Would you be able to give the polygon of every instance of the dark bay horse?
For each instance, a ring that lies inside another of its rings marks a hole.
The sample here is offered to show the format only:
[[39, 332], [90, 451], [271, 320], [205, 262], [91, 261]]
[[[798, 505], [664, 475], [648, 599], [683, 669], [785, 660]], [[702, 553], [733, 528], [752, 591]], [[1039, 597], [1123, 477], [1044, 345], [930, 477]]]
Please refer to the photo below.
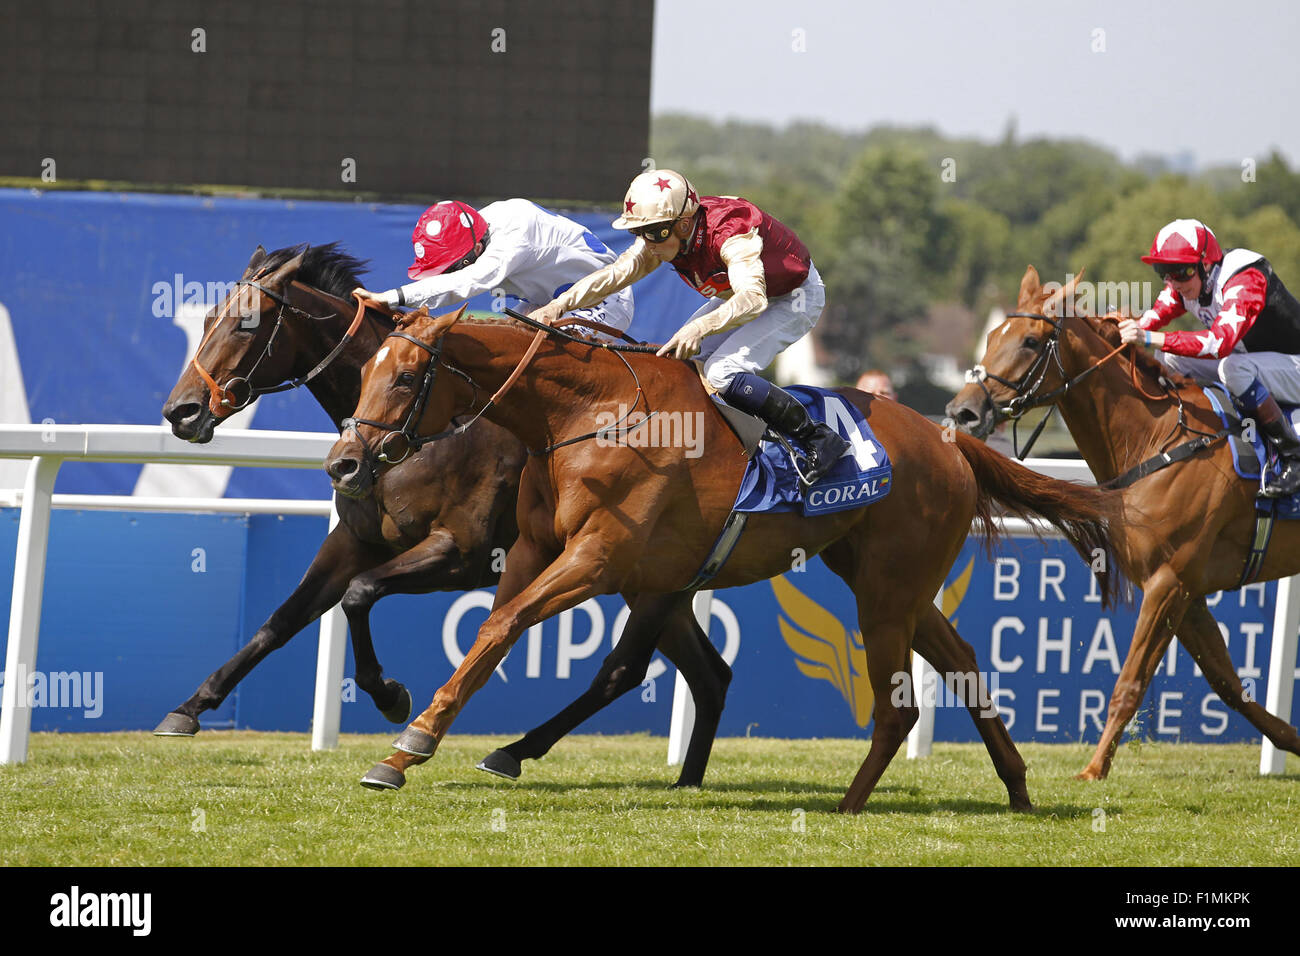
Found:
[[[366, 786], [398, 788], [409, 767], [429, 759], [457, 715], [526, 628], [598, 594], [622, 592], [633, 608], [626, 629], [596, 678], [610, 699], [640, 684], [653, 652], [659, 619], [690, 612], [690, 585], [730, 512], [745, 467], [740, 445], [707, 398], [692, 364], [643, 354], [622, 354], [594, 344], [551, 337], [544, 342], [514, 325], [457, 323], [461, 313], [434, 319], [422, 311], [408, 314], [365, 370], [356, 417], [330, 454], [328, 471], [379, 469], [380, 450], [400, 446], [407, 422], [423, 437], [441, 433], [457, 417], [481, 414], [515, 434], [531, 453], [520, 484], [518, 540], [509, 553], [491, 612], [467, 656], [430, 705], [400, 736], [396, 751], [362, 778]], [[918, 708], [892, 694], [900, 679], [910, 688], [909, 653], [915, 637], [938, 669], [977, 673], [975, 654], [931, 603], [976, 518], [993, 534], [991, 510], [995, 502], [1022, 516], [1039, 515], [1054, 523], [1085, 557], [1109, 545], [1105, 528], [1111, 500], [1101, 491], [1046, 478], [1007, 460], [964, 434], [945, 442], [941, 430], [905, 407], [848, 389], [840, 394], [863, 409], [894, 462], [894, 487], [888, 496], [864, 508], [811, 518], [795, 514], [753, 515], [736, 549], [711, 586], [725, 589], [788, 572], [793, 548], [822, 558], [855, 592], [875, 703], [871, 749], [839, 808], [858, 812], [918, 716]], [[644, 402], [645, 410], [702, 416], [704, 457], [683, 457], [681, 448], [590, 440], [606, 414]], [[971, 701], [970, 708], [1015, 809], [1029, 809], [1023, 763], [996, 713]]]
[[[1109, 703], [1107, 722], [1095, 752], [1080, 779], [1105, 778], [1124, 729], [1134, 715], [1175, 633], [1224, 703], [1250, 720], [1278, 749], [1300, 754], [1300, 740], [1294, 727], [1269, 713], [1244, 690], [1204, 596], [1239, 586], [1253, 535], [1256, 487], [1235, 475], [1228, 444], [1217, 440], [1179, 462], [1143, 477], [1122, 489], [1125, 519], [1112, 526], [1121, 571], [1144, 592], [1136, 629]], [[1135, 346], [1110, 358], [1120, 344], [1117, 320], [1087, 317], [1060, 307], [1071, 300], [1073, 285], [1048, 296], [1031, 265], [1021, 283], [1017, 313], [989, 335], [981, 366], [988, 377], [965, 386], [948, 406], [948, 414], [962, 429], [984, 437], [1003, 417], [1054, 401], [1098, 483], [1110, 481], [1157, 455], [1221, 428], [1219, 420], [1199, 386], [1171, 373]], [[1258, 581], [1300, 573], [1300, 523], [1278, 521]]]
[[[505, 430], [486, 422], [487, 427], [426, 447], [389, 471], [384, 487], [365, 500], [336, 496], [339, 524], [330, 532], [297, 588], [234, 657], [206, 679], [193, 696], [167, 716], [154, 733], [185, 737], [199, 731], [198, 715], [217, 706], [256, 664], [341, 600], [349, 624], [358, 682], [388, 719], [400, 724], [410, 718], [411, 696], [399, 682], [384, 678], [373, 649], [369, 609], [386, 594], [469, 589], [493, 585], [499, 576], [493, 552], [506, 553], [517, 536], [514, 520], [519, 476], [525, 455], [522, 444]], [[357, 308], [347, 300], [364, 270], [363, 264], [333, 245], [264, 251], [259, 245], [234, 292], [205, 319], [205, 336], [193, 362], [188, 362], [162, 411], [178, 437], [199, 443], [211, 440], [215, 427], [257, 396], [290, 383], [306, 384], [336, 425], [354, 410], [360, 389], [361, 367], [393, 328], [391, 317], [367, 308], [350, 340], [345, 338]], [[310, 381], [301, 381], [333, 355]]]
[[[165, 718], [154, 733], [187, 737], [199, 731], [198, 715], [217, 706], [255, 665], [341, 599], [349, 624], [359, 685], [389, 719], [400, 724], [410, 717], [411, 696], [398, 681], [383, 678], [369, 627], [369, 609], [386, 594], [485, 588], [498, 582], [500, 563], [492, 556], [505, 554], [517, 537], [515, 518], [519, 479], [526, 453], [518, 438], [489, 421], [474, 429], [418, 449], [401, 463], [386, 467], [381, 481], [372, 481], [370, 471], [333, 475], [340, 522], [325, 540], [298, 587], [236, 655], [206, 679], [193, 696]], [[362, 366], [394, 327], [389, 315], [366, 308], [348, 340], [351, 304], [344, 300], [359, 283], [362, 264], [334, 245], [255, 252], [235, 291], [206, 318], [203, 344], [182, 373], [163, 411], [178, 437], [202, 443], [210, 440], [217, 425], [259, 396], [295, 383], [307, 386], [337, 425], [357, 406]], [[731, 672], [687, 608], [660, 620], [659, 650], [683, 673], [697, 704], [697, 718], [678, 785], [698, 785], [702, 780]], [[541, 756], [562, 736], [608, 702], [603, 685], [591, 689], [565, 711], [487, 761], [484, 769], [517, 775], [518, 759]]]

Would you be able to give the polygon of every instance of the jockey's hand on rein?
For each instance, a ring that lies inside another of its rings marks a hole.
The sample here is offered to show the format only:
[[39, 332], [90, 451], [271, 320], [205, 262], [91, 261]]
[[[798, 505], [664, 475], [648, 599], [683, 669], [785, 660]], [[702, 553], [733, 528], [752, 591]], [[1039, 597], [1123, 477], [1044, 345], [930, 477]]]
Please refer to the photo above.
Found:
[[699, 352], [702, 335], [702, 331], [695, 321], [691, 321], [678, 330], [667, 343], [662, 346], [656, 354], [662, 357], [672, 351], [678, 359], [689, 359]]
[[1143, 344], [1145, 332], [1134, 319], [1128, 318], [1120, 321], [1119, 328], [1122, 342], [1126, 344]]

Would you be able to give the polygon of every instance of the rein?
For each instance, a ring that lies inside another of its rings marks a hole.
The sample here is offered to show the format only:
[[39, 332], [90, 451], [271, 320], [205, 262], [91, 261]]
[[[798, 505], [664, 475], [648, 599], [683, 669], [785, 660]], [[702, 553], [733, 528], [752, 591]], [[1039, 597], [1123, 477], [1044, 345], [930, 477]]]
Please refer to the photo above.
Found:
[[[218, 385], [213, 375], [206, 370], [199, 360], [200, 353], [221, 322], [228, 317], [233, 302], [229, 301], [200, 343], [191, 363], [210, 392], [209, 409], [215, 416], [223, 417], [222, 408], [238, 411], [246, 407], [259, 396], [294, 389], [310, 382], [335, 360], [349, 344], [362, 322], [368, 304], [382, 311], [387, 309], [379, 304], [358, 298], [357, 313], [348, 329], [332, 350], [306, 374], [270, 387], [257, 387], [251, 381], [262, 361], [272, 354], [274, 343], [284, 323], [285, 310], [316, 322], [334, 318], [339, 314], [335, 312], [320, 316], [314, 315], [294, 305], [285, 297], [253, 280], [240, 279], [236, 285], [251, 287], [280, 305], [270, 337], [247, 375], [231, 377], [224, 385]], [[331, 298], [335, 297], [296, 281], [291, 284], [312, 294]], [[241, 399], [237, 390], [247, 388], [247, 395]]]
[[[632, 375], [637, 395], [632, 406], [618, 421], [603, 429], [556, 443], [539, 450], [526, 449], [531, 456], [542, 456], [562, 447], [618, 431], [620, 426], [644, 400], [644, 392], [636, 372], [620, 352], [648, 353], [657, 351], [657, 346], [638, 344], [622, 345], [591, 340], [541, 323], [507, 307], [505, 314], [538, 331], [515, 368], [504, 382], [470, 420], [433, 435], [422, 436], [415, 433], [440, 366], [464, 379], [475, 390], [470, 402], [470, 409], [476, 403], [479, 387], [472, 377], [443, 359], [441, 337], [432, 346], [403, 331], [395, 330], [387, 337], [399, 337], [413, 343], [429, 354], [420, 389], [399, 429], [390, 424], [352, 417], [341, 422], [343, 432], [362, 424], [388, 431], [379, 442], [377, 460], [391, 464], [399, 463], [427, 444], [463, 433], [502, 399], [531, 362], [547, 336], [614, 352]], [[565, 322], [566, 326], [578, 325], [634, 342], [626, 333], [605, 324], [585, 319], [573, 319]], [[646, 418], [620, 432], [624, 436], [650, 419], [655, 413], [651, 412]], [[357, 431], [357, 436], [369, 451], [369, 444]]]

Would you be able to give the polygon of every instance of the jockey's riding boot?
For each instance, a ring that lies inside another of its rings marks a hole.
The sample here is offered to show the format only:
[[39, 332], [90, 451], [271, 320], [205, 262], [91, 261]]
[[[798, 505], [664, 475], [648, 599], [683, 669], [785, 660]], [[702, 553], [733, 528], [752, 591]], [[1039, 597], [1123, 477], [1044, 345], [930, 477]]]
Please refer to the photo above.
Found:
[[813, 421], [796, 397], [753, 373], [743, 372], [736, 375], [722, 394], [728, 404], [761, 418], [774, 430], [789, 438], [797, 440], [808, 451], [803, 474], [810, 486], [820, 480], [852, 446], [826, 424]]
[[1276, 449], [1279, 457], [1279, 476], [1271, 479], [1266, 477], [1260, 493], [1261, 497], [1272, 498], [1288, 497], [1300, 491], [1300, 441], [1287, 418], [1275, 400], [1257, 378], [1241, 397], [1240, 404], [1242, 412], [1253, 416], [1260, 431]]

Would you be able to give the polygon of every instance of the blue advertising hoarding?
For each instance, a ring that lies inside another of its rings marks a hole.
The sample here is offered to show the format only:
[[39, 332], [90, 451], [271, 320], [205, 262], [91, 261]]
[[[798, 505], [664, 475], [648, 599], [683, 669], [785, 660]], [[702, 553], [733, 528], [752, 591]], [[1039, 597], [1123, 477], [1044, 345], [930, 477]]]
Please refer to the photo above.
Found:
[[[55, 511], [37, 667], [45, 691], [33, 714], [33, 730], [97, 731], [151, 728], [248, 639], [296, 585], [326, 531], [323, 518]], [[1002, 716], [1016, 741], [1095, 741], [1135, 623], [1136, 605], [1103, 610], [1090, 572], [1064, 541], [1009, 538], [990, 562], [971, 538], [954, 566], [943, 600], [961, 635], [973, 645]], [[818, 559], [779, 578], [715, 594], [710, 636], [735, 669], [719, 733], [794, 738], [868, 736], [873, 701], [852, 594]], [[627, 616], [622, 599], [608, 595], [531, 628], [458, 718], [456, 732], [516, 733], [535, 726], [576, 697], [591, 682]], [[419, 708], [425, 706], [471, 645], [491, 603], [491, 591], [386, 597], [371, 614], [376, 649], [386, 674], [407, 683]], [[1184, 650], [1173, 644], [1130, 732], [1146, 739], [1201, 742], [1258, 740], [1256, 731], [1217, 699]], [[204, 726], [294, 731], [309, 730], [315, 668], [316, 625], [260, 664], [220, 709], [203, 717]], [[1261, 699], [1267, 683], [1275, 583], [1210, 597], [1238, 675]], [[646, 682], [583, 726], [589, 732], [668, 732], [674, 672], [658, 655]], [[391, 727], [347, 679], [340, 689], [344, 732], [382, 732]], [[939, 694], [936, 740], [978, 740], [966, 709]], [[10, 579], [18, 512], [0, 511], [0, 581]], [[8, 607], [8, 587], [0, 591], [0, 615]]]

